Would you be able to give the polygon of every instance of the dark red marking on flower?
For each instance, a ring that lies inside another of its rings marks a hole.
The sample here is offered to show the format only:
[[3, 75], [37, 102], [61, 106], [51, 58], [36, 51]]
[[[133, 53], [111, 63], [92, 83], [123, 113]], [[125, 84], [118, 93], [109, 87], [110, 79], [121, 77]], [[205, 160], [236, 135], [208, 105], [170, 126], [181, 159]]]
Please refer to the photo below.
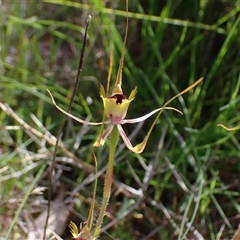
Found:
[[109, 98], [116, 99], [116, 104], [121, 104], [123, 99], [126, 99], [126, 96], [122, 94], [116, 94], [112, 96]]

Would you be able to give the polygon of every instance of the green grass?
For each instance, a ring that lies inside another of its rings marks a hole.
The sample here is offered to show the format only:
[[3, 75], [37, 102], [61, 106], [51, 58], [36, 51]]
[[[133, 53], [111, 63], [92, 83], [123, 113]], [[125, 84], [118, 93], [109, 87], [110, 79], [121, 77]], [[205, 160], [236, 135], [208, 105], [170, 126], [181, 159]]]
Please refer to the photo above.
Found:
[[[240, 32], [239, 1], [168, 1], [161, 3], [154, 1], [129, 1], [129, 29], [123, 76], [123, 90], [127, 96], [134, 87], [138, 85], [138, 93], [129, 110], [127, 118], [137, 117], [163, 105], [170, 98], [203, 76], [203, 83], [170, 104], [184, 112], [183, 116], [175, 112], [165, 111], [156, 125], [145, 150], [141, 155], [135, 155], [128, 151], [120, 139], [113, 173], [115, 181], [108, 210], [111, 216], [104, 221], [105, 232], [102, 239], [192, 239], [195, 229], [206, 239], [230, 239], [238, 227], [239, 217], [239, 205], [240, 137], [239, 132], [228, 132], [216, 125], [220, 123], [229, 126], [239, 125], [240, 48]], [[1, 102], [10, 106], [18, 117], [22, 119], [33, 128], [43, 133], [49, 131], [55, 137], [62, 115], [52, 104], [46, 90], [50, 89], [60, 107], [67, 109], [73, 87], [78, 64], [86, 17], [90, 13], [93, 18], [90, 25], [88, 42], [79, 90], [72, 111], [74, 115], [83, 119], [88, 116], [93, 121], [102, 121], [102, 104], [99, 94], [99, 83], [106, 84], [110, 52], [114, 48], [114, 66], [112, 79], [114, 83], [122, 48], [126, 22], [125, 1], [108, 3], [104, 8], [99, 1], [91, 1], [90, 5], [78, 4], [74, 2], [60, 1], [56, 4], [49, 0], [37, 3], [33, 1], [16, 1], [3, 3], [1, 20], [1, 57], [0, 96]], [[46, 194], [35, 195], [29, 193], [38, 186], [47, 187], [47, 171], [53, 151], [53, 145], [32, 133], [1, 109], [0, 114], [0, 180], [2, 184], [0, 188], [0, 237], [25, 239], [29, 230], [28, 218], [33, 220], [43, 210], [46, 203]], [[64, 129], [62, 140], [66, 149], [77, 157], [73, 160], [61, 150], [58, 151], [57, 165], [54, 174], [54, 187], [63, 186], [66, 192], [65, 201], [69, 208], [70, 216], [64, 227], [63, 238], [68, 239], [70, 231], [67, 225], [71, 219], [79, 224], [87, 218], [90, 198], [92, 194], [94, 178], [92, 174], [94, 163], [90, 149], [100, 128], [83, 126], [70, 119]], [[141, 125], [125, 125], [124, 128], [129, 135], [134, 132], [132, 140], [134, 145], [142, 141], [154, 118]], [[103, 175], [108, 155], [107, 145], [95, 150], [98, 161], [99, 172]], [[104, 181], [99, 177], [97, 193], [97, 210], [101, 202]], [[86, 163], [82, 168], [80, 160]], [[31, 116], [35, 115], [39, 122]]]

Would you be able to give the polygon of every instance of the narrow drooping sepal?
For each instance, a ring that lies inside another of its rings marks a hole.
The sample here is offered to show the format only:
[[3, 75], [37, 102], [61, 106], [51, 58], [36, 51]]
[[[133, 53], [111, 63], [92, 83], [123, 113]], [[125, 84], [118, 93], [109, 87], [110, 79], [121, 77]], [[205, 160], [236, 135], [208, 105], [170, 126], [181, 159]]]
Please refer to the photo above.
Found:
[[[101, 125], [104, 123], [102, 122], [91, 122], [80, 119], [69, 113], [58, 106], [55, 101], [50, 91], [48, 90], [47, 90], [51, 98], [53, 103], [59, 111], [60, 111], [66, 115], [79, 122], [83, 124], [96, 126], [97, 125]], [[104, 122], [107, 123], [109, 123], [109, 121]]]
[[93, 145], [95, 147], [100, 147], [100, 146], [104, 145], [107, 138], [111, 132], [114, 126], [113, 124], [110, 124], [106, 130], [102, 133], [100, 133], [97, 139]]

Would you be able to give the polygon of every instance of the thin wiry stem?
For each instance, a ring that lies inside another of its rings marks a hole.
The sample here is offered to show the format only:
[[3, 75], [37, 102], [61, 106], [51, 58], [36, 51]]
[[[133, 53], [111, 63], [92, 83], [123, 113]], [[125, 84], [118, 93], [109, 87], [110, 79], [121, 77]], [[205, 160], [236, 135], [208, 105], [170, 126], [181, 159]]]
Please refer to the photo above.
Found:
[[[46, 232], [48, 224], [48, 221], [50, 214], [51, 201], [52, 189], [51, 185], [52, 181], [52, 176], [56, 161], [56, 157], [58, 146], [61, 140], [61, 136], [67, 117], [65, 114], [60, 125], [57, 135], [56, 144], [54, 150], [51, 166], [50, 167], [48, 185], [48, 208], [46, 220], [44, 228], [44, 233], [43, 240], [47, 239], [46, 238]], [[77, 77], [76, 78], [76, 82], [72, 96], [70, 100], [70, 103], [67, 110], [68, 114], [70, 112], [72, 105], [74, 101], [75, 96], [77, 92], [80, 80], [80, 75], [81, 77], [83, 63], [85, 48], [86, 47], [87, 35], [89, 25], [91, 18], [90, 14], [87, 19], [86, 24], [84, 38], [83, 42], [83, 46], [81, 51], [79, 64], [78, 69]]]

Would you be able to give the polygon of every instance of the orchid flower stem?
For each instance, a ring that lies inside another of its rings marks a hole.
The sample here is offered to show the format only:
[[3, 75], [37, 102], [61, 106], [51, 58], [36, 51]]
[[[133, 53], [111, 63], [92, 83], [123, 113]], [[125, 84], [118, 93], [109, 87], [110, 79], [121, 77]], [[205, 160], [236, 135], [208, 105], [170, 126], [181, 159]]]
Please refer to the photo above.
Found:
[[96, 225], [96, 227], [94, 233], [94, 239], [98, 237], [100, 233], [101, 227], [102, 222], [106, 212], [106, 210], [109, 200], [111, 194], [112, 178], [113, 173], [114, 159], [117, 143], [119, 135], [118, 130], [116, 125], [115, 125], [111, 133], [110, 138], [110, 151], [109, 156], [107, 169], [105, 179], [105, 183], [103, 196], [103, 200], [102, 204], [98, 218]]

